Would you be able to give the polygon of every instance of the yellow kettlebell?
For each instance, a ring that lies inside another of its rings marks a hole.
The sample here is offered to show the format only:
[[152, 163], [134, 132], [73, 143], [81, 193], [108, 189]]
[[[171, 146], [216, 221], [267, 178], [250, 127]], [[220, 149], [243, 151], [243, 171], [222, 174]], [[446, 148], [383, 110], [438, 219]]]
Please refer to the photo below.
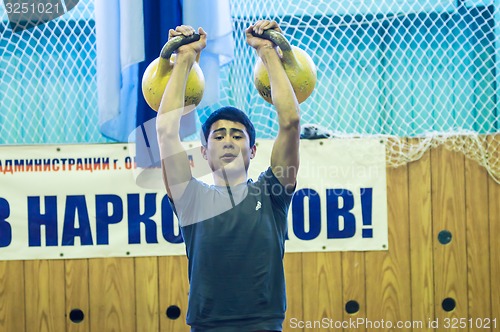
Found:
[[[181, 46], [193, 42], [200, 40], [200, 34], [194, 34], [188, 37], [180, 36], [173, 37], [166, 43], [162, 49], [159, 57], [151, 62], [145, 71], [142, 80], [142, 89], [145, 100], [153, 110], [158, 111], [162, 97], [172, 71], [175, 59], [173, 52]], [[197, 58], [188, 76], [185, 93], [185, 106], [194, 105], [198, 105], [203, 97], [205, 82], [202, 70], [199, 66]], [[191, 108], [185, 108], [185, 114], [193, 109]]]
[[[296, 95], [298, 102], [301, 103], [307, 99], [311, 94], [315, 87], [317, 79], [317, 69], [311, 57], [303, 50], [295, 46], [291, 46], [285, 37], [279, 32], [275, 30], [265, 30], [262, 35], [251, 32], [254, 36], [269, 40], [279, 47], [282, 63]], [[270, 80], [266, 69], [260, 57], [256, 63], [254, 69], [254, 83], [260, 95], [268, 102], [272, 104]]]

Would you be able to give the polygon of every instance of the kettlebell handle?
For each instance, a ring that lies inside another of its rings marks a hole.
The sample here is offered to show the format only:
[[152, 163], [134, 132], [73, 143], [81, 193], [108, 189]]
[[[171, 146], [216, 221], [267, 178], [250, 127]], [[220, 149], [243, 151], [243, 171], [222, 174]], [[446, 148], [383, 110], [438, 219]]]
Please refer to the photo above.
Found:
[[276, 45], [284, 52], [289, 51], [291, 50], [291, 46], [287, 39], [284, 36], [284, 35], [277, 31], [272, 29], [268, 29], [270, 30], [264, 30], [263, 34], [258, 34], [254, 31], [251, 32], [254, 37], [257, 37], [272, 41], [275, 45]]
[[187, 37], [182, 35], [171, 38], [163, 47], [160, 53], [160, 57], [164, 59], [170, 59], [172, 53], [180, 47], [187, 44], [200, 40], [200, 35], [198, 34], [194, 34], [192, 35]]
[[293, 66], [299, 65], [293, 53], [291, 45], [281, 32], [271, 29], [265, 30], [262, 34], [258, 34], [253, 31], [251, 32], [253, 36], [269, 40], [279, 47], [282, 53], [282, 60], [286, 63]]

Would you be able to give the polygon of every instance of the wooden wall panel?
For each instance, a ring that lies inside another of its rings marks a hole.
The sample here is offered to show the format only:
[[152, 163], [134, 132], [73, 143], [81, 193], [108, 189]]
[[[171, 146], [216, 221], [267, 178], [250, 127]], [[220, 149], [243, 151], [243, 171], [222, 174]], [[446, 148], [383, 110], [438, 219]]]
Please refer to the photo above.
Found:
[[[481, 273], [481, 271], [489, 271], [490, 259], [489, 229], [488, 194], [488, 175], [485, 168], [481, 166], [476, 162], [466, 158], [465, 163], [466, 232], [467, 264], [468, 313], [468, 316], [463, 318], [472, 318], [474, 323], [475, 318], [491, 317], [491, 298], [486, 294], [490, 294], [491, 290], [490, 273]], [[468, 327], [473, 330], [474, 325]]]
[[[462, 318], [467, 318], [468, 314], [466, 237], [465, 212], [465, 194], [464, 155], [440, 148], [431, 151], [432, 174], [432, 200], [434, 255], [434, 266], [435, 316], [443, 324], [447, 319]], [[448, 231], [452, 234], [452, 241], [444, 246], [438, 240], [439, 232]], [[445, 299], [453, 299], [457, 306], [451, 311], [443, 311], [442, 304]], [[441, 326], [440, 331], [455, 330], [451, 328], [447, 329]]]
[[25, 272], [24, 277], [25, 283], [26, 331], [48, 332], [59, 331], [65, 331], [65, 285], [64, 264], [64, 260], [31, 260], [25, 262]]
[[[65, 296], [65, 300], [66, 332], [90, 332], [90, 314], [89, 291], [89, 282], [88, 259], [80, 259], [78, 260], [65, 260], [65, 283], [66, 287]], [[72, 310], [81, 310], [83, 314], [83, 320], [79, 321], [80, 317], [75, 317], [74, 321], [71, 320], [72, 316], [71, 315]]]
[[[496, 319], [496, 328], [494, 331], [500, 330], [500, 241], [499, 237], [500, 233], [500, 184], [495, 182], [492, 177], [488, 177], [489, 226], [490, 260], [490, 264], [491, 296], [491, 316], [484, 318]], [[500, 159], [500, 134], [490, 138], [490, 154], [491, 158]], [[487, 273], [487, 271], [477, 271], [477, 273]], [[486, 239], [481, 240], [486, 241]]]
[[305, 331], [301, 328], [290, 326], [291, 319], [303, 321], [303, 294], [302, 289], [303, 285], [302, 270], [302, 266], [303, 262], [302, 257], [302, 253], [287, 253], [284, 257], [285, 274], [287, 294], [287, 310], [285, 320], [283, 326], [283, 331], [294, 331], [301, 332]]
[[134, 259], [135, 277], [135, 288], [136, 310], [136, 331], [159, 331], [159, 300], [158, 296], [159, 290], [158, 257], [139, 257]]
[[91, 331], [96, 332], [123, 332], [136, 331], [134, 279], [134, 260], [131, 258], [108, 258], [104, 259], [93, 259], [89, 260], [89, 278], [91, 322]]
[[431, 172], [430, 153], [428, 150], [418, 162], [408, 164], [409, 180], [409, 210], [410, 244], [411, 270], [411, 288], [412, 310], [412, 320], [422, 322], [423, 324], [421, 331], [429, 331], [433, 330], [428, 325], [429, 320], [434, 320], [434, 295], [433, 252], [432, 213], [431, 188]]
[[[304, 321], [320, 321], [324, 318], [331, 319], [342, 317], [343, 313], [342, 294], [341, 252], [325, 253], [320, 252], [318, 253], [302, 253], [303, 262], [302, 266], [303, 270], [303, 300], [304, 314], [303, 312]], [[321, 328], [321, 326], [314, 331], [334, 331], [334, 329], [328, 328]]]
[[[388, 321], [395, 324], [399, 321], [407, 321], [411, 320], [410, 268], [408, 206], [408, 169], [406, 165], [395, 169], [387, 169], [387, 178], [388, 214], [389, 251], [365, 252], [366, 277], [367, 320], [375, 322]], [[366, 325], [368, 331], [381, 331], [374, 324]], [[398, 331], [404, 331], [409, 330], [402, 328]]]
[[8, 331], [25, 332], [25, 294], [24, 271], [24, 261], [0, 261], [0, 331]]
[[[169, 256], [159, 258], [159, 295], [160, 327], [160, 331], [165, 332], [175, 331], [178, 332], [189, 332], [190, 328], [186, 324], [187, 303], [189, 288], [188, 277], [187, 260], [187, 256]], [[168, 308], [176, 305], [180, 310], [180, 316], [174, 320], [166, 316], [166, 312]]]
[[[342, 290], [343, 294], [342, 298], [343, 312], [342, 316], [334, 317], [337, 319], [342, 317], [343, 322], [350, 322], [348, 321], [367, 317], [366, 306], [367, 308], [366, 297], [365, 280], [366, 276], [365, 261], [365, 252], [342, 252]], [[354, 313], [347, 313], [345, 309], [346, 304], [351, 301], [354, 301], [358, 303], [359, 307], [358, 311]], [[364, 325], [354, 328], [344, 328], [344, 332], [353, 331], [358, 331], [362, 332], [366, 330]]]

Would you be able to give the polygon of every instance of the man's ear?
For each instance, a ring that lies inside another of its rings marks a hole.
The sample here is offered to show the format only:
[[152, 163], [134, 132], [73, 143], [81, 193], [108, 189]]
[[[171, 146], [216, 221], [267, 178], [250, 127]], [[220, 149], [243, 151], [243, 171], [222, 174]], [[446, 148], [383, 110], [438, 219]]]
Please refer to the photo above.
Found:
[[256, 154], [257, 146], [256, 147], [255, 143], [251, 149], [250, 159], [253, 159], [254, 158]]
[[204, 159], [207, 160], [207, 150], [206, 146], [203, 146], [203, 144], [200, 148], [201, 153]]

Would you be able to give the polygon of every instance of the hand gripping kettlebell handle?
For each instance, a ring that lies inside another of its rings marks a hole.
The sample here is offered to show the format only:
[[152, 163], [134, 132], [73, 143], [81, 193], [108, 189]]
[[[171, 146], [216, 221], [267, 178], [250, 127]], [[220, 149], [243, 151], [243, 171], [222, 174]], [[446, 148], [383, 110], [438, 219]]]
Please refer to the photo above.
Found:
[[291, 46], [287, 39], [284, 36], [284, 35], [279, 32], [275, 30], [269, 29], [270, 30], [266, 30], [261, 34], [257, 34], [254, 30], [250, 33], [255, 37], [261, 38], [272, 41], [272, 42], [280, 48], [282, 52], [290, 51], [291, 50]]
[[282, 55], [282, 59], [283, 63], [289, 66], [297, 66], [299, 65], [295, 56], [293, 52], [291, 44], [288, 41], [283, 34], [275, 30], [269, 29], [270, 30], [265, 30], [262, 34], [258, 34], [253, 31], [251, 32], [254, 37], [262, 38], [269, 40], [279, 47], [281, 51]]
[[200, 35], [198, 34], [194, 34], [192, 35], [187, 37], [182, 35], [171, 38], [163, 47], [160, 53], [160, 57], [164, 59], [170, 59], [170, 57], [175, 50], [182, 46], [190, 43], [195, 42], [200, 40]]

